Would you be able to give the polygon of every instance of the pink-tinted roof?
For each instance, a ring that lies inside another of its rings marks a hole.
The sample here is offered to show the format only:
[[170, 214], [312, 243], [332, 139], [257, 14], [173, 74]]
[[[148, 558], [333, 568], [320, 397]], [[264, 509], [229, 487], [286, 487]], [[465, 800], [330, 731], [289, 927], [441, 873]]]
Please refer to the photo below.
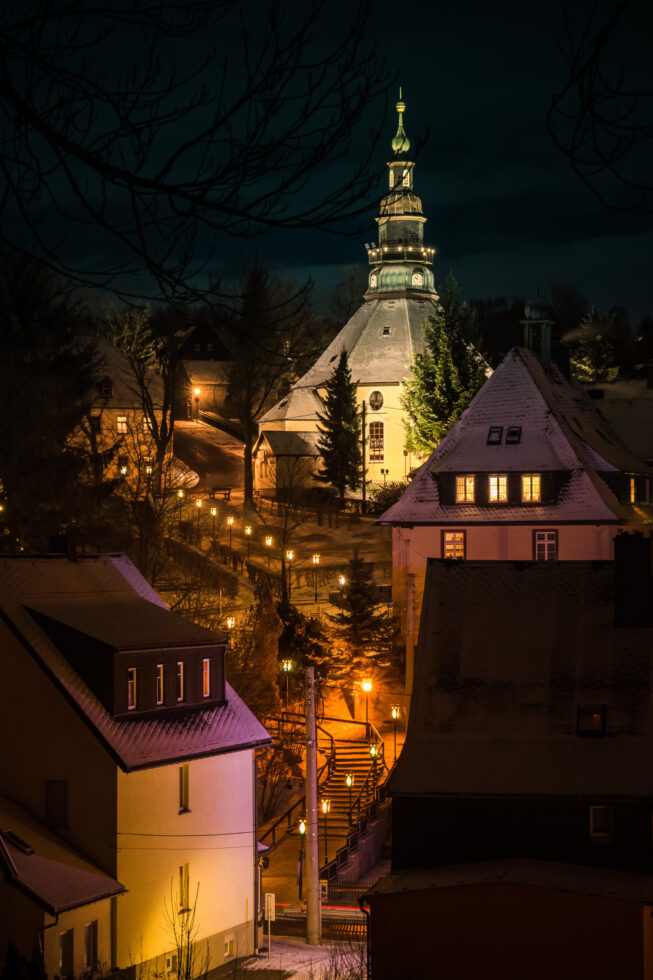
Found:
[[[0, 796], [0, 863], [6, 878], [32, 897], [43, 908], [52, 915], [118, 894], [125, 890], [121, 883], [105, 874], [79, 854], [69, 845], [44, 827], [12, 802]], [[28, 853], [15, 843], [14, 834], [34, 853]]]
[[[0, 611], [8, 627], [44, 669], [56, 686], [125, 771], [151, 767], [179, 760], [223, 753], [269, 743], [268, 733], [231, 687], [226, 685], [226, 703], [217, 706], [172, 708], [140, 718], [117, 719], [109, 713], [25, 608], [47, 601], [48, 608], [55, 610], [58, 596], [67, 609], [73, 599], [81, 603], [86, 596], [97, 616], [102, 617], [102, 597], [106, 598], [108, 616], [115, 608], [116, 598], [134, 601], [136, 586], [141, 593], [152, 591], [125, 556], [116, 562], [115, 556], [90, 556], [73, 563], [62, 557], [32, 558], [0, 558]], [[171, 636], [180, 630], [178, 617], [160, 608], [162, 600], [157, 596], [157, 631], [160, 631], [159, 613], [170, 616]], [[216, 643], [222, 638], [202, 629]], [[189, 635], [199, 628], [187, 623]], [[128, 571], [129, 581], [123, 574]]]
[[[485, 383], [457, 422], [417, 473], [399, 501], [381, 516], [379, 523], [400, 524], [435, 524], [483, 522], [615, 522], [630, 518], [630, 508], [619, 501], [600, 473], [611, 471], [651, 473], [647, 465], [635, 457], [620, 443], [581, 386], [566, 379], [555, 364], [544, 364], [528, 350], [514, 347]], [[442, 505], [434, 475], [441, 473], [513, 472], [566, 472], [569, 476], [556, 502], [546, 505], [497, 507], [474, 505]], [[501, 427], [503, 431], [500, 445], [487, 444], [490, 427]], [[506, 435], [509, 426], [521, 426], [520, 442], [507, 444]]]

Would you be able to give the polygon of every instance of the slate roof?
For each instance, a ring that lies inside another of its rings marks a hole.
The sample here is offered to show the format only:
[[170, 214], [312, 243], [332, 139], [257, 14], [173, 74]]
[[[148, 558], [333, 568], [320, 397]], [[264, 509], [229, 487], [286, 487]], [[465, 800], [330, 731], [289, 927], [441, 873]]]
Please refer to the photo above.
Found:
[[644, 904], [650, 904], [653, 897], [653, 875], [639, 874], [595, 867], [589, 867], [531, 859], [506, 859], [501, 860], [442, 866], [432, 869], [393, 873], [383, 878], [366, 893], [365, 898], [431, 889], [444, 889], [494, 883], [522, 885], [567, 891], [612, 898]]
[[[565, 378], [555, 363], [543, 364], [529, 349], [513, 348], [478, 392], [462, 415], [426, 462], [420, 468], [399, 501], [379, 518], [379, 523], [398, 524], [496, 523], [583, 522], [616, 522], [632, 518], [632, 508], [621, 503], [599, 473], [611, 471], [632, 472], [653, 474], [649, 467], [625, 448], [581, 386]], [[451, 472], [462, 473], [507, 472], [560, 471], [570, 474], [555, 503], [527, 506], [441, 505], [437, 483], [432, 474]], [[487, 445], [490, 426], [502, 426], [504, 434], [500, 445]], [[506, 444], [505, 436], [508, 426], [522, 426], [519, 444]]]
[[[313, 390], [322, 386], [331, 375], [342, 349], [347, 351], [353, 383], [380, 385], [399, 384], [409, 374], [415, 354], [424, 350], [423, 326], [426, 319], [438, 310], [436, 295], [422, 298], [401, 296], [390, 298], [368, 297], [309, 370], [293, 387], [290, 393], [262, 417], [261, 424], [282, 420], [314, 419], [316, 412], [324, 410], [321, 402]], [[384, 329], [389, 329], [389, 333], [384, 335]]]
[[[412, 698], [406, 741], [390, 783], [391, 795], [468, 794], [566, 795], [583, 796], [638, 795], [653, 796], [653, 771], [649, 763], [653, 747], [653, 628], [614, 628], [614, 562], [546, 562], [452, 561], [428, 559]], [[607, 737], [585, 738], [576, 736], [578, 704], [607, 705]]]
[[646, 378], [618, 380], [614, 382], [595, 385], [591, 387], [601, 392], [603, 397], [594, 401], [597, 407], [624, 444], [636, 457], [649, 461], [653, 461], [653, 387], [649, 387]]
[[320, 436], [320, 432], [307, 432], [280, 430], [266, 430], [260, 434], [255, 450], [259, 448], [264, 439], [275, 456], [309, 456], [316, 457], [320, 455], [317, 445]]
[[45, 671], [59, 690], [125, 772], [175, 761], [217, 754], [270, 743], [267, 732], [231, 687], [226, 684], [226, 704], [170, 709], [137, 718], [117, 719], [109, 713], [30, 614], [27, 607], [48, 606], [48, 616], [61, 605], [62, 615], [75, 615], [75, 621], [88, 623], [93, 614], [104, 621], [94, 628], [102, 635], [129, 643], [131, 638], [144, 640], [143, 632], [133, 618], [121, 625], [110, 622], [119, 602], [132, 613], [137, 607], [136, 595], [154, 604], [157, 610], [140, 607], [155, 626], [157, 640], [166, 635], [160, 613], [169, 618], [171, 636], [176, 639], [195, 637], [195, 642], [221, 642], [221, 638], [173, 615], [125, 556], [83, 556], [76, 562], [54, 557], [0, 558], [0, 617]]
[[[115, 895], [126, 890], [122, 884], [104, 873], [79, 854], [73, 848], [43, 826], [8, 799], [0, 797], [0, 865], [7, 879], [29, 895], [44, 909], [52, 915]], [[34, 853], [27, 853], [6, 835], [9, 831], [18, 836]]]

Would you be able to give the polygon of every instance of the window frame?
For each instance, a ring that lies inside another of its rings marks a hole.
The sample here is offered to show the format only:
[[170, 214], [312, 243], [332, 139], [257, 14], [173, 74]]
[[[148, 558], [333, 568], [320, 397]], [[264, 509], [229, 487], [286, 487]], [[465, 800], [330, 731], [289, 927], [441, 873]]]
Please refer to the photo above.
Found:
[[135, 666], [131, 666], [127, 668], [127, 684], [126, 688], [127, 696], [127, 710], [137, 710], [138, 684], [138, 668]]
[[[466, 529], [441, 529], [441, 555], [442, 559], [451, 560], [465, 560], [467, 553], [467, 543], [466, 539], [467, 533]], [[462, 555], [457, 554], [449, 555], [446, 554], [446, 546], [447, 536], [458, 535], [462, 538], [461, 542], [453, 542], [455, 552], [457, 544], [462, 543]]]
[[[385, 429], [384, 422], [376, 420], [369, 423], [368, 440], [368, 445], [369, 449], [368, 456], [368, 462], [384, 462], [385, 436]], [[373, 427], [377, 434], [372, 436]], [[373, 442], [376, 443], [373, 449]]]
[[[475, 474], [456, 474], [455, 479], [455, 495], [456, 503], [475, 503]], [[471, 481], [471, 497], [469, 494], [469, 481]], [[459, 491], [459, 486], [462, 490], [462, 496]], [[463, 481], [460, 485], [458, 481]]]
[[208, 698], [211, 696], [211, 658], [202, 658], [202, 698]]
[[189, 863], [186, 862], [179, 866], [179, 908], [180, 912], [186, 912], [190, 911], [190, 892], [189, 869]]
[[516, 445], [521, 443], [521, 439], [522, 429], [521, 425], [511, 425], [507, 427], [506, 434], [505, 445]]
[[165, 664], [159, 662], [156, 666], [155, 693], [155, 701], [157, 706], [165, 704]]
[[489, 445], [501, 445], [503, 438], [503, 426], [489, 426], [486, 444]]
[[[527, 504], [538, 504], [542, 503], [542, 484], [541, 473], [537, 472], [521, 473], [521, 502]], [[537, 496], [534, 496], [534, 481], [537, 481]], [[527, 491], [527, 485], [529, 488]]]
[[[589, 833], [590, 839], [604, 842], [608, 842], [613, 839], [614, 831], [614, 806], [607, 804], [591, 804], [589, 807]], [[604, 811], [604, 813], [609, 815], [609, 830], [597, 830], [595, 826], [595, 821], [598, 811]]]
[[[508, 490], [508, 474], [498, 472], [488, 474], [488, 503], [492, 505], [503, 504], [509, 503]], [[492, 497], [492, 481], [497, 480], [497, 493], [496, 497]]]
[[[533, 535], [533, 561], [557, 561], [559, 552], [559, 533], [557, 528], [546, 529], [540, 528], [534, 528], [532, 533]], [[543, 558], [538, 557], [538, 535], [553, 535], [555, 553], [552, 557], [548, 554], [549, 548], [549, 542], [544, 541], [546, 554]]]
[[183, 813], [190, 812], [189, 801], [189, 763], [182, 763], [179, 767], [179, 813]]
[[185, 700], [185, 661], [181, 660], [176, 662], [176, 699], [178, 703], [183, 703]]

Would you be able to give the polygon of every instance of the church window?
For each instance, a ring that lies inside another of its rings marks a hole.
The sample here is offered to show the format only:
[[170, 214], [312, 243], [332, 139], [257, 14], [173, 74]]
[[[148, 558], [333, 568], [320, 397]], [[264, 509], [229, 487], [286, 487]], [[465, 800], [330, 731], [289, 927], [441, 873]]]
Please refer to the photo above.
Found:
[[501, 444], [503, 432], [503, 426], [490, 426], [488, 433], [487, 441], [487, 445], [497, 445]]
[[446, 559], [465, 559], [465, 530], [455, 530], [453, 531], [442, 531], [442, 556]]
[[408, 169], [404, 169], [402, 177], [402, 183], [403, 187], [410, 187], [410, 173]]
[[507, 474], [491, 474], [489, 477], [489, 501], [492, 503], [498, 503], [507, 502], [508, 498], [507, 491]]
[[474, 502], [475, 496], [475, 476], [470, 474], [456, 476], [456, 503]]
[[369, 426], [369, 458], [370, 462], [384, 462], [384, 422], [372, 422]]
[[372, 288], [376, 288], [378, 281], [378, 279], [376, 274], [372, 274], [370, 277], [370, 287]]
[[379, 391], [373, 391], [369, 397], [369, 403], [372, 410], [377, 411], [383, 406], [384, 401], [382, 393]]
[[535, 561], [553, 561], [557, 560], [558, 544], [558, 534], [557, 530], [550, 530], [546, 531], [534, 531], [534, 537], [533, 548]]
[[528, 502], [533, 503], [541, 501], [541, 479], [540, 474], [522, 474], [522, 502]]
[[394, 186], [395, 180], [395, 176], [394, 171], [390, 168], [389, 175], [389, 187], [392, 189]]
[[423, 286], [423, 274], [420, 272], [414, 272], [412, 276], [412, 286]]

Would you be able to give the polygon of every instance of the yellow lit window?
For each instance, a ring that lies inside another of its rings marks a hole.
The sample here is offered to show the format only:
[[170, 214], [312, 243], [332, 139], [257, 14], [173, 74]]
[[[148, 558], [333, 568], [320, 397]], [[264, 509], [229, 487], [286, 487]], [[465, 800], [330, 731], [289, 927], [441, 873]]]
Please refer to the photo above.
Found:
[[203, 658], [203, 665], [202, 675], [203, 697], [210, 697], [210, 658]]
[[395, 175], [393, 170], [391, 169], [389, 172], [389, 186], [391, 189], [394, 187], [395, 179]]
[[462, 475], [456, 477], [456, 503], [470, 502], [474, 502], [475, 496], [475, 480], [474, 475]]
[[539, 474], [522, 474], [522, 502], [541, 502], [541, 479]]
[[410, 173], [408, 169], [404, 169], [402, 177], [402, 183], [403, 187], [410, 187]]
[[636, 482], [635, 477], [630, 477], [629, 483], [630, 491], [629, 489], [630, 499], [631, 504], [636, 502]]
[[443, 558], [454, 559], [465, 559], [465, 531], [443, 531], [442, 552]]
[[127, 416], [117, 416], [116, 422], [117, 430], [118, 434], [127, 434]]
[[489, 476], [489, 502], [507, 502], [508, 498], [507, 491], [507, 474], [493, 474]]

